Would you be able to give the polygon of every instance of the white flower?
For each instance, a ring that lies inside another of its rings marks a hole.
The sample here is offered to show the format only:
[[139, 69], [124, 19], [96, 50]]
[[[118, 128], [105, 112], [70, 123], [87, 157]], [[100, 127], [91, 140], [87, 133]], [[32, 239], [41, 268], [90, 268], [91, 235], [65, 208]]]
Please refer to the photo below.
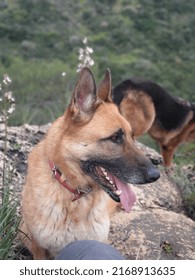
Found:
[[14, 102], [15, 100], [11, 91], [7, 92], [5, 92], [4, 97], [9, 101]]
[[86, 37], [84, 37], [83, 42], [85, 44], [87, 44], [88, 40], [88, 38]]
[[89, 63], [90, 63], [90, 66], [93, 66], [94, 65], [94, 61], [91, 59]]
[[82, 54], [84, 53], [84, 49], [83, 48], [79, 48], [79, 53]]
[[80, 61], [77, 67], [77, 72], [80, 72], [83, 67], [89, 67], [94, 65], [94, 61], [91, 57], [91, 56], [89, 55], [93, 53], [93, 49], [91, 47], [87, 46], [87, 44], [88, 40], [86, 36], [83, 40], [84, 48], [80, 48], [79, 50], [79, 54], [78, 59]]
[[91, 53], [93, 53], [93, 49], [87, 46], [86, 48], [86, 52]]
[[15, 104], [13, 103], [9, 109], [6, 111], [10, 114], [12, 114], [15, 109]]
[[63, 77], [67, 75], [66, 74], [65, 72], [61, 72], [63, 73], [61, 74]]
[[3, 82], [6, 86], [7, 85], [12, 82], [12, 81], [8, 75], [6, 74], [4, 74], [4, 77]]
[[83, 60], [84, 56], [85, 55], [81, 54], [79, 56], [79, 60]]

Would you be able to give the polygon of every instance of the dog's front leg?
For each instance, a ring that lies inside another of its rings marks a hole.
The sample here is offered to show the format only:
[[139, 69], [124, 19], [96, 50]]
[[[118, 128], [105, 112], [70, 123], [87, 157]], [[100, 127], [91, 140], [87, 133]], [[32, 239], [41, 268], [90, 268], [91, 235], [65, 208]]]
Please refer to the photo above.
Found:
[[173, 146], [168, 143], [169, 144], [164, 145], [160, 144], [161, 152], [163, 159], [164, 164], [166, 167], [170, 167], [172, 163], [175, 150], [176, 150], [177, 145], [175, 146]]
[[33, 256], [33, 258], [36, 260], [44, 260], [49, 259], [49, 254], [47, 250], [43, 248], [33, 239], [32, 238], [32, 243], [31, 248]]

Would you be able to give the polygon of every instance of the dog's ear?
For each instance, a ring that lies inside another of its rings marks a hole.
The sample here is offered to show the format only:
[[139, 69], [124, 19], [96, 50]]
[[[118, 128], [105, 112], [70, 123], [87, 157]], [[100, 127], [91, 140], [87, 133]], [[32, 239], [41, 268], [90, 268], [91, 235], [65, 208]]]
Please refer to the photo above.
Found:
[[111, 81], [111, 73], [109, 69], [107, 69], [104, 77], [101, 83], [98, 88], [98, 95], [99, 99], [104, 101], [107, 102], [112, 102], [111, 93], [112, 88]]
[[74, 92], [73, 95], [72, 99], [70, 103], [70, 109], [74, 120], [86, 120], [90, 119], [95, 111], [97, 102], [96, 89], [95, 81], [92, 73], [89, 68], [85, 67], [80, 71], [79, 79]]

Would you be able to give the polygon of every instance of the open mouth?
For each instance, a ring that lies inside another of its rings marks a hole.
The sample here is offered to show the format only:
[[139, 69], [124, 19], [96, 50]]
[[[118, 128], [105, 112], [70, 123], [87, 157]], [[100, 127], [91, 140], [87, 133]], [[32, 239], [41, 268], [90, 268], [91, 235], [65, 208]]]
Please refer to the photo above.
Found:
[[109, 172], [104, 168], [100, 166], [95, 166], [92, 171], [91, 174], [94, 179], [113, 200], [121, 203], [125, 211], [129, 212], [133, 206], [136, 200], [136, 197], [129, 184], [125, 183], [118, 178], [113, 174]]

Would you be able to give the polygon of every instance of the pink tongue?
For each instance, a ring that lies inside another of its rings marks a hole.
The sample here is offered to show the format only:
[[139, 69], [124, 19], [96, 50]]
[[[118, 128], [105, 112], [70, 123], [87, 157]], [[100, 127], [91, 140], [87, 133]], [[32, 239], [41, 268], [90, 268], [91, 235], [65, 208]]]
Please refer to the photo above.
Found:
[[110, 179], [114, 182], [117, 187], [118, 190], [123, 192], [120, 195], [120, 199], [121, 203], [124, 208], [125, 211], [130, 212], [136, 200], [136, 197], [134, 193], [131, 189], [129, 185], [121, 181], [116, 177], [112, 174], [108, 172], [108, 175]]

